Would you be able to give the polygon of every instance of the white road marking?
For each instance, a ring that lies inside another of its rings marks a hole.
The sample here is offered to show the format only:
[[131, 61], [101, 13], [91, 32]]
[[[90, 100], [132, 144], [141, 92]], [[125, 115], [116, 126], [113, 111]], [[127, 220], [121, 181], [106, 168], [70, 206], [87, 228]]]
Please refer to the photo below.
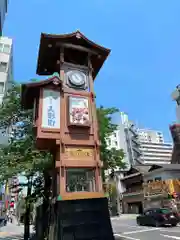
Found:
[[180, 233], [180, 230], [179, 230], [175, 229], [177, 230], [173, 229], [167, 229], [169, 230], [165, 229], [160, 229], [160, 232], [165, 232], [176, 233]]
[[134, 240], [140, 240], [140, 239], [127, 236], [126, 236], [119, 234], [114, 234], [114, 236], [120, 237], [125, 239]]
[[167, 235], [161, 234], [160, 235], [164, 237], [173, 239], [180, 240], [180, 237]]
[[138, 233], [151, 231], [158, 230], [162, 229], [160, 228], [151, 228], [149, 229], [144, 229], [135, 231], [127, 232], [122, 233], [126, 235], [131, 234]]

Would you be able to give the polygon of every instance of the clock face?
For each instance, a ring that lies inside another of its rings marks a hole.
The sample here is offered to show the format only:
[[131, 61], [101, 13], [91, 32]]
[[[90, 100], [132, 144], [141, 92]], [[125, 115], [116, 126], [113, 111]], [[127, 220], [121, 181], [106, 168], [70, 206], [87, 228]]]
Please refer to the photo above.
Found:
[[86, 82], [86, 76], [83, 72], [77, 71], [70, 71], [68, 74], [69, 79], [70, 83], [78, 87], [79, 87], [83, 86]]

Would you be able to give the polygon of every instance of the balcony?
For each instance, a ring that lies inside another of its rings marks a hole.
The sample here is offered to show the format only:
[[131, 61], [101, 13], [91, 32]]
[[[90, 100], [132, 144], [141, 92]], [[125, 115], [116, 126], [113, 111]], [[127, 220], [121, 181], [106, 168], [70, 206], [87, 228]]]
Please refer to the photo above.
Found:
[[126, 192], [123, 193], [123, 197], [134, 196], [143, 194], [143, 189], [142, 185], [138, 186], [132, 186], [132, 187], [127, 189]]
[[137, 156], [141, 156], [142, 155], [141, 151], [138, 147], [134, 146], [132, 146], [133, 151], [135, 151]]
[[131, 139], [133, 143], [134, 142], [136, 145], [140, 146], [140, 143], [138, 138], [133, 136]]
[[129, 129], [132, 133], [134, 136], [134, 137], [138, 137], [138, 133], [136, 128], [133, 126], [135, 125], [131, 125], [129, 128]]

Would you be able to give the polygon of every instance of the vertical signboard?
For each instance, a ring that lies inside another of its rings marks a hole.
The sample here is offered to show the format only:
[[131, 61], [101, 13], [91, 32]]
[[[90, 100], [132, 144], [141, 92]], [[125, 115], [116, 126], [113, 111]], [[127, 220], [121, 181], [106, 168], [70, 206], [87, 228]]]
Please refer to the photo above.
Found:
[[43, 89], [43, 94], [42, 113], [42, 121], [41, 126], [42, 128], [59, 129], [60, 127], [60, 92], [48, 89]]

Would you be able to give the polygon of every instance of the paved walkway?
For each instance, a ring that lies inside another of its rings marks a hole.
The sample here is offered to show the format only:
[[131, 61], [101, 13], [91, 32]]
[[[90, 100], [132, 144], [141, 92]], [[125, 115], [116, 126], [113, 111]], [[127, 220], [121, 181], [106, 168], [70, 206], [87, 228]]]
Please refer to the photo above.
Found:
[[139, 215], [135, 214], [121, 214], [120, 216], [112, 217], [111, 216], [112, 221], [114, 219], [120, 220], [118, 219], [137, 219], [135, 218]]
[[[24, 229], [24, 225], [22, 225], [18, 226], [17, 223], [11, 224], [12, 223], [8, 223], [7, 226], [1, 227], [0, 230], [0, 240], [2, 239], [7, 240], [19, 240], [23, 239]], [[33, 231], [33, 229], [31, 225], [30, 229], [32, 233]]]

